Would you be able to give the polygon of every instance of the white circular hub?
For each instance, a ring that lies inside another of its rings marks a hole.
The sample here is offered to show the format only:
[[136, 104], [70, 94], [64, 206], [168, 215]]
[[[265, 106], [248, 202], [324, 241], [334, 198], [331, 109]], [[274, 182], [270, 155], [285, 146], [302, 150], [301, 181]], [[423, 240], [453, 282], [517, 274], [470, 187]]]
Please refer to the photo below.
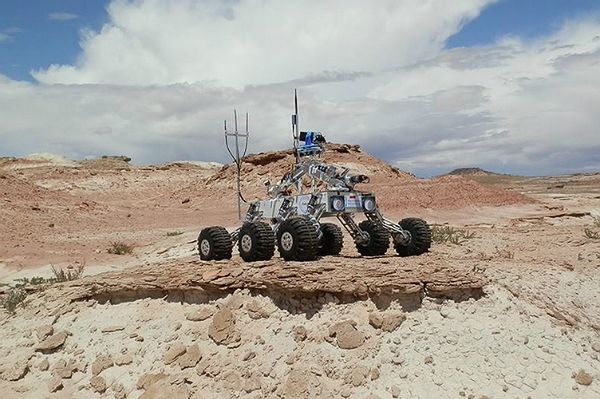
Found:
[[369, 212], [373, 211], [375, 208], [375, 202], [372, 198], [368, 198], [364, 200], [364, 209]]
[[332, 202], [332, 206], [335, 211], [343, 211], [345, 206], [344, 201], [342, 198], [334, 198]]
[[294, 241], [292, 234], [288, 232], [284, 232], [281, 237], [281, 243], [282, 249], [286, 251], [290, 251], [293, 247]]
[[252, 248], [252, 238], [248, 235], [243, 235], [241, 239], [241, 247], [244, 252], [250, 252]]
[[200, 244], [200, 250], [203, 256], [208, 256], [209, 253], [211, 248], [209, 241], [207, 239], [203, 239]]

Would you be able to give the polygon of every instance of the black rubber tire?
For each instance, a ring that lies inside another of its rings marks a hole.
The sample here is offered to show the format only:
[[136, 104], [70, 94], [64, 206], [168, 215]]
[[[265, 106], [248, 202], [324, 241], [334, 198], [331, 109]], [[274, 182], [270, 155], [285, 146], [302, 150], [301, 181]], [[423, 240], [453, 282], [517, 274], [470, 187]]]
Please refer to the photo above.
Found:
[[[273, 257], [275, 248], [275, 235], [270, 225], [264, 222], [256, 221], [258, 222], [245, 223], [240, 230], [238, 240], [238, 249], [240, 255], [244, 261], [249, 262], [265, 260], [269, 260]], [[248, 249], [244, 249], [243, 244], [244, 237], [248, 237], [250, 245]]]
[[401, 220], [399, 223], [402, 228], [411, 233], [411, 242], [407, 245], [396, 244], [395, 249], [399, 256], [403, 257], [420, 255], [429, 251], [432, 242], [431, 235], [431, 230], [426, 221], [418, 218], [407, 218]]
[[359, 253], [364, 256], [377, 256], [384, 255], [389, 248], [391, 235], [385, 228], [384, 226], [369, 220], [365, 220], [359, 223], [359, 228], [369, 234], [369, 241], [365, 244], [356, 243], [356, 246]]
[[323, 256], [328, 255], [337, 255], [340, 253], [343, 246], [343, 233], [340, 227], [333, 223], [321, 223], [320, 228], [322, 235], [319, 246], [319, 255]]
[[[197, 241], [200, 258], [202, 260], [216, 260], [231, 259], [233, 244], [230, 235], [224, 227], [218, 226], [213, 226], [202, 229], [200, 233]], [[202, 243], [205, 239], [208, 245], [207, 250], [203, 252], [202, 247]]]
[[[303, 217], [293, 217], [282, 222], [277, 232], [277, 244], [278, 250], [282, 258], [287, 261], [312, 261], [317, 259], [319, 254], [319, 243], [318, 234], [313, 225], [310, 221]], [[291, 246], [287, 249], [285, 248], [286, 244], [282, 243], [283, 236], [289, 240], [291, 236]]]

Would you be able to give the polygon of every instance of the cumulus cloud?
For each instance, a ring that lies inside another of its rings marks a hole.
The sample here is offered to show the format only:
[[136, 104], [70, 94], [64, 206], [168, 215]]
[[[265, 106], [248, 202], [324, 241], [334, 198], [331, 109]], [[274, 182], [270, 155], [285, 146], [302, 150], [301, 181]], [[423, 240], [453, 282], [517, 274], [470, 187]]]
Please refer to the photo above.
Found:
[[184, 158], [214, 161], [228, 161], [222, 140], [222, 119], [231, 117], [232, 108], [250, 112], [251, 152], [283, 148], [291, 144], [289, 129], [293, 87], [300, 89], [301, 127], [322, 130], [331, 141], [359, 143], [369, 151], [401, 167], [423, 175], [437, 174], [458, 166], [479, 166], [505, 172], [536, 174], [600, 170], [600, 116], [597, 111], [600, 107], [600, 20], [572, 21], [552, 34], [532, 40], [508, 37], [483, 47], [444, 49], [444, 41], [485, 6], [484, 1], [447, 2], [442, 0], [361, 2], [344, 1], [339, 14], [331, 10], [330, 2], [301, 2], [302, 7], [286, 2], [248, 0], [232, 1], [114, 1], [109, 8], [110, 21], [98, 32], [84, 32], [81, 57], [75, 65], [55, 66], [34, 73], [40, 84], [13, 81], [0, 75], [0, 151], [6, 155], [21, 155], [33, 152], [54, 152], [76, 157], [118, 153], [132, 156], [135, 162], [157, 162]]
[[79, 16], [76, 14], [64, 12], [53, 12], [48, 15], [48, 19], [52, 21], [64, 22], [67, 21], [73, 20], [78, 18]]
[[47, 69], [34, 72], [34, 77], [42, 83], [95, 83], [140, 85], [208, 81], [223, 86], [240, 88], [249, 84], [265, 84], [303, 78], [328, 71], [339, 72], [370, 72], [406, 64], [438, 53], [447, 38], [458, 30], [462, 24], [476, 16], [491, 0], [465, 0], [450, 2], [442, 0], [383, 0], [371, 2], [360, 0], [308, 0], [302, 1], [252, 0], [225, 1], [219, 0], [153, 0], [135, 1], [115, 0], [107, 7], [110, 20], [99, 32], [86, 32], [81, 43], [83, 51], [76, 65], [52, 65]]

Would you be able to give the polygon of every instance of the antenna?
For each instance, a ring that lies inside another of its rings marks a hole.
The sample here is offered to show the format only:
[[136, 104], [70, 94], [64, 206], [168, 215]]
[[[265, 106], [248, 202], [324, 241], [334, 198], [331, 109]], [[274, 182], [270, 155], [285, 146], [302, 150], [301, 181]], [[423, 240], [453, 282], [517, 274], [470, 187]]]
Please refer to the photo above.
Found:
[[[245, 119], [245, 133], [238, 133], [237, 109], [234, 109], [234, 132], [232, 133], [227, 131], [227, 120], [224, 121], [225, 144], [228, 152], [232, 158], [236, 166], [237, 176], [236, 180], [237, 196], [238, 217], [241, 221], [241, 201], [246, 202], [241, 193], [240, 181], [241, 175], [241, 165], [242, 159], [246, 154], [248, 145], [249, 131], [248, 124], [249, 126], [249, 116], [246, 112]], [[229, 141], [229, 137], [234, 137], [235, 151], [231, 150]], [[240, 142], [243, 138], [244, 142], [244, 149], [240, 157]]]
[[296, 157], [296, 162], [298, 162], [298, 156], [297, 151], [299, 144], [299, 126], [298, 108], [297, 89], [294, 89], [294, 113], [292, 116], [292, 132], [294, 141], [293, 142], [294, 153]]

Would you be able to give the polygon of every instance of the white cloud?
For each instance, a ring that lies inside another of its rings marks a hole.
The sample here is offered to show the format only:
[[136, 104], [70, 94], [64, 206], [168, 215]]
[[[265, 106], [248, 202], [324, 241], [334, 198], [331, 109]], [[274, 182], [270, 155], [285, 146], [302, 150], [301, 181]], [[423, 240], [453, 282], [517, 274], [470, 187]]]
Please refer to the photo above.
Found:
[[81, 43], [83, 51], [76, 65], [53, 65], [46, 70], [34, 71], [34, 77], [44, 83], [97, 83], [142, 85], [210, 81], [222, 86], [242, 87], [248, 84], [264, 84], [303, 78], [308, 75], [331, 71], [370, 72], [406, 64], [436, 54], [443, 46], [444, 41], [464, 23], [477, 15], [484, 6], [495, 0], [464, 0], [449, 2], [445, 0], [383, 0], [368, 2], [361, 0], [315, 0], [293, 1], [265, 0], [208, 0], [200, 2], [193, 0], [153, 0], [135, 1], [115, 0], [108, 7], [110, 21], [98, 32], [86, 32]]
[[73, 20], [78, 18], [79, 16], [76, 14], [64, 12], [53, 12], [48, 15], [48, 19], [52, 21], [64, 22], [67, 21]]
[[[286, 2], [261, 1], [265, 7], [253, 6], [255, 0], [208, 2], [146, 0], [133, 2], [115, 1], [109, 8], [111, 20], [99, 33], [87, 33], [82, 41], [83, 52], [77, 65], [55, 66], [35, 74], [42, 84], [15, 82], [0, 76], [0, 155], [22, 155], [33, 152], [54, 152], [73, 157], [107, 154], [127, 154], [137, 162], [154, 162], [187, 158], [227, 161], [222, 141], [222, 122], [234, 109], [251, 112], [251, 152], [289, 147], [289, 119], [293, 87], [300, 87], [301, 127], [321, 129], [331, 141], [360, 143], [371, 152], [409, 170], [426, 175], [462, 166], [480, 166], [502, 171], [532, 174], [600, 170], [600, 89], [600, 20], [572, 21], [551, 35], [533, 40], [506, 38], [484, 47], [443, 50], [443, 42], [481, 9], [483, 2], [469, 0], [453, 11], [446, 1], [359, 2], [365, 21], [352, 25], [349, 1], [338, 15], [320, 2], [298, 2], [302, 7]], [[292, 36], [294, 26], [302, 28]], [[273, 18], [276, 13], [285, 23]]]
[[8, 34], [2, 33], [0, 31], [0, 43], [8, 40], [9, 38], [10, 40], [10, 36]]

